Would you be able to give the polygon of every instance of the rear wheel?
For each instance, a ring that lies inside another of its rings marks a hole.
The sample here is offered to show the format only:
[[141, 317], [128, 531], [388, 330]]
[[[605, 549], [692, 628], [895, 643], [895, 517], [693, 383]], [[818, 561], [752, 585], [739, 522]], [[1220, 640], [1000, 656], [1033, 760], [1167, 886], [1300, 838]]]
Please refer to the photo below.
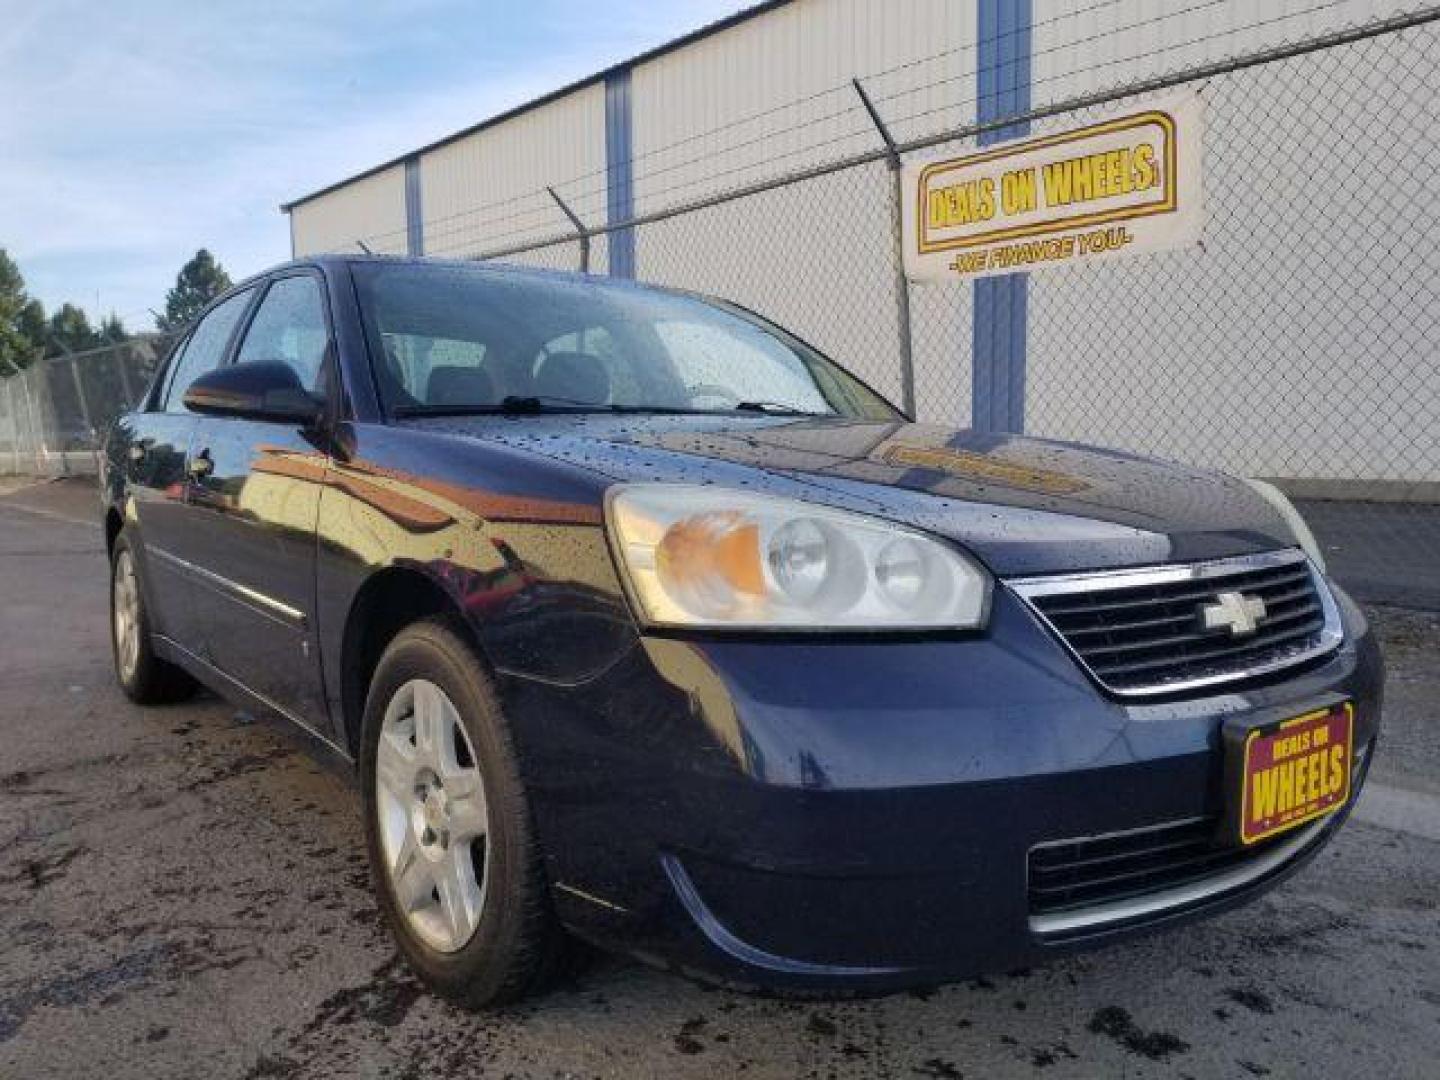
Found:
[[509, 732], [489, 680], [469, 646], [444, 622], [428, 621], [403, 630], [385, 651], [375, 672], [367, 702], [361, 760], [369, 852], [380, 902], [403, 955], [424, 980], [440, 994], [472, 1007], [504, 1003], [539, 987], [555, 968], [564, 938], [549, 907], [547, 888]]
[[110, 600], [112, 651], [117, 679], [126, 695], [137, 704], [157, 704], [175, 702], [190, 697], [196, 689], [196, 683], [186, 672], [156, 655], [151, 644], [150, 624], [132, 545], [127, 534], [122, 533], [113, 547]]

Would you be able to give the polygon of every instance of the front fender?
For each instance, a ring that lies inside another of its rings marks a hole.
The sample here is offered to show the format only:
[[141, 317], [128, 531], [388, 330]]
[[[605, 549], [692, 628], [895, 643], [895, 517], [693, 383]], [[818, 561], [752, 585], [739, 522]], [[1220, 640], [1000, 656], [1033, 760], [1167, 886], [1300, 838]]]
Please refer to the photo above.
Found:
[[327, 693], [333, 709], [343, 703], [347, 629], [375, 583], [402, 573], [418, 588], [435, 588], [470, 630], [488, 665], [504, 682], [522, 680], [574, 687], [592, 681], [634, 647], [638, 638], [603, 534], [601, 504], [603, 481], [580, 482], [573, 470], [555, 468], [512, 451], [491, 454], [491, 447], [436, 439], [416, 432], [356, 425], [347, 436], [354, 453], [328, 467], [317, 515], [317, 609]]

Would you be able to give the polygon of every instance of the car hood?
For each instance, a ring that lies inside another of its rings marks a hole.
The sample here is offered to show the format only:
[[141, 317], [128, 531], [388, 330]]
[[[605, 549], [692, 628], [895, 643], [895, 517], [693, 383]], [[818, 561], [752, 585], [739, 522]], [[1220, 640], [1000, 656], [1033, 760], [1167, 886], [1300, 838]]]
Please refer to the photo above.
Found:
[[406, 425], [463, 439], [499, 443], [559, 461], [615, 482], [660, 481], [728, 485], [805, 499], [888, 519], [957, 540], [999, 574], [1057, 572], [1221, 558], [1292, 546], [1295, 542], [1281, 516], [1245, 482], [1218, 473], [1076, 444], [913, 423], [821, 418], [557, 415], [413, 420]]

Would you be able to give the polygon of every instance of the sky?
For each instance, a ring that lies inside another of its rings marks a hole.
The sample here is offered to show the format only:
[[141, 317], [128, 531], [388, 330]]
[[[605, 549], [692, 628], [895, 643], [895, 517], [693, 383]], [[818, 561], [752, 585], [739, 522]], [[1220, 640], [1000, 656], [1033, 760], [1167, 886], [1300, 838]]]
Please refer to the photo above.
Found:
[[251, 0], [165, 0], [100, 3], [89, 0], [0, 0], [0, 243], [18, 263], [31, 293], [52, 310], [66, 299], [85, 308], [94, 321], [114, 311], [131, 330], [149, 329], [179, 268], [201, 246], [209, 248], [236, 280], [289, 257], [288, 222], [279, 204], [389, 159], [745, 7], [745, 0], [410, 0]]

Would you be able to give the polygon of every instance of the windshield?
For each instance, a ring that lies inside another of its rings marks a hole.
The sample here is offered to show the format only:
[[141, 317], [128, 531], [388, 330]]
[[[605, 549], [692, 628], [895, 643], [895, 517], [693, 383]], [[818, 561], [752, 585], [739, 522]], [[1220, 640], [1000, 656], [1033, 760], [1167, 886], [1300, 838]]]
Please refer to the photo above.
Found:
[[577, 411], [750, 412], [895, 420], [894, 408], [848, 373], [779, 328], [718, 302], [629, 286], [482, 268], [356, 262], [354, 272], [382, 400], [392, 416], [431, 413]]

